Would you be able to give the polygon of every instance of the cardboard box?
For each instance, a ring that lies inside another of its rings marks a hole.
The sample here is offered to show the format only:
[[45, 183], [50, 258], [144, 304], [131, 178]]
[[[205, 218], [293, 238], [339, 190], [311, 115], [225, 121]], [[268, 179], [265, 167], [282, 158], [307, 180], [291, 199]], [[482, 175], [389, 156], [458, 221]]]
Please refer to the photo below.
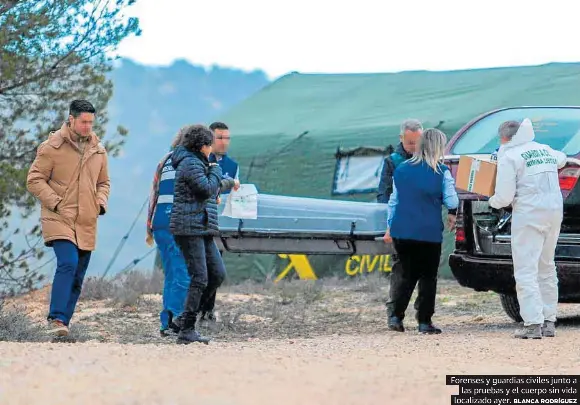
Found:
[[462, 190], [483, 196], [490, 197], [494, 194], [495, 190], [497, 167], [495, 162], [481, 160], [470, 156], [461, 156], [459, 162], [456, 178], [456, 188]]

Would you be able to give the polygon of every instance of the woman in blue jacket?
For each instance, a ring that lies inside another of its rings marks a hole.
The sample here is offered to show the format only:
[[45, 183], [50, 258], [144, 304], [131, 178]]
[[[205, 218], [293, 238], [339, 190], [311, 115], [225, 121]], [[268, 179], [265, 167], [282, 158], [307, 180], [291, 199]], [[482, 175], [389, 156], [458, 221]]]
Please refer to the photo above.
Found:
[[433, 325], [432, 318], [435, 311], [435, 305], [438, 271], [440, 260], [444, 226], [441, 211], [443, 205], [447, 208], [449, 230], [454, 229], [456, 210], [459, 202], [453, 178], [448, 168], [441, 163], [447, 139], [444, 133], [436, 129], [429, 129], [424, 132], [414, 156], [397, 167], [393, 177], [393, 192], [388, 203], [387, 229], [383, 240], [388, 243], [393, 242], [402, 265], [391, 276], [391, 295], [389, 303], [389, 329], [404, 333], [403, 319], [414, 289], [418, 282], [418, 297], [415, 305], [419, 333], [438, 334], [442, 331]]
[[195, 342], [209, 343], [209, 339], [199, 334], [195, 328], [198, 313], [201, 307], [223, 282], [226, 274], [225, 267], [213, 237], [219, 236], [217, 201], [220, 191], [233, 188], [236, 182], [232, 179], [222, 179], [221, 167], [216, 163], [210, 163], [208, 158], [211, 152], [214, 138], [211, 130], [201, 125], [192, 125], [184, 131], [182, 144], [175, 149], [172, 156], [172, 164], [175, 169], [174, 199], [170, 221], [170, 229], [183, 254], [191, 280], [185, 304], [185, 309], [181, 317], [177, 342], [184, 344]]

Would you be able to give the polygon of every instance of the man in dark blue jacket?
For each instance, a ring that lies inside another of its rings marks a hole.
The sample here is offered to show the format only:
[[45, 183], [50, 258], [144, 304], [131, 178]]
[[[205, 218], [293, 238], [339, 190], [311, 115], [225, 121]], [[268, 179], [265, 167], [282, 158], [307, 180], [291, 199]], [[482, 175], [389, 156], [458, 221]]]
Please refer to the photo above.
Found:
[[[239, 184], [239, 167], [238, 163], [228, 156], [227, 152], [229, 148], [230, 140], [230, 132], [228, 126], [222, 122], [214, 122], [208, 127], [214, 132], [214, 143], [212, 147], [212, 153], [210, 156], [210, 162], [216, 162], [221, 167], [223, 179], [232, 179], [236, 180], [236, 189]], [[214, 310], [217, 290], [209, 297], [201, 311], [201, 321], [216, 321]], [[230, 190], [221, 193], [226, 197]], [[224, 254], [221, 250], [219, 254]]]
[[[400, 131], [400, 142], [393, 153], [385, 158], [380, 181], [378, 189], [377, 202], [387, 204], [393, 191], [393, 178], [396, 168], [403, 162], [412, 157], [423, 131], [423, 127], [421, 122], [415, 119], [407, 119], [401, 124]], [[386, 304], [388, 313], [390, 318], [393, 304], [392, 298], [398, 295], [397, 289], [402, 283], [401, 276], [402, 278], [401, 264], [397, 254], [392, 254], [390, 258], [392, 263], [392, 268], [390, 280], [390, 297]], [[419, 301], [415, 301], [415, 308], [417, 309], [419, 305]]]
[[454, 229], [458, 198], [453, 177], [449, 169], [439, 161], [443, 155], [446, 142], [446, 134], [434, 128], [426, 130], [413, 158], [400, 164], [394, 174], [393, 191], [388, 206], [387, 228], [383, 240], [388, 243], [393, 243], [400, 259], [400, 267], [394, 268], [391, 277], [391, 290], [388, 325], [389, 329], [399, 332], [404, 332], [403, 319], [413, 291], [418, 283], [418, 294], [415, 306], [419, 333], [438, 334], [442, 331], [433, 325], [432, 318], [435, 312], [437, 281], [437, 273], [440, 261], [444, 226], [441, 213], [442, 206], [447, 207], [449, 230]]
[[391, 195], [394, 171], [399, 164], [412, 157], [420, 137], [422, 135], [423, 129], [421, 122], [415, 119], [407, 119], [401, 125], [400, 138], [400, 142], [393, 153], [385, 158], [378, 188], [377, 202], [387, 204]]

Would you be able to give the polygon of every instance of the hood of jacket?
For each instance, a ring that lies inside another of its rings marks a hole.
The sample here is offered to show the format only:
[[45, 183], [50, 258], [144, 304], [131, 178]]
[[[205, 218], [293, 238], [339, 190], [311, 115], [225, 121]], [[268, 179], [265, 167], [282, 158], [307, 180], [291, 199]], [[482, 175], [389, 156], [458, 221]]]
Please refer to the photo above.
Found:
[[177, 168], [180, 162], [184, 160], [187, 156], [192, 154], [186, 148], [180, 145], [176, 147], [173, 151], [171, 155], [172, 161], [172, 165], [174, 169], [178, 169]]
[[171, 156], [172, 160], [172, 165], [174, 169], [177, 169], [178, 165], [187, 157], [193, 156], [197, 158], [203, 162], [206, 166], [209, 165], [208, 158], [200, 152], [193, 152], [184, 147], [185, 146], [179, 145], [181, 146], [176, 147]]
[[535, 134], [531, 120], [529, 118], [525, 118], [520, 125], [518, 130], [511, 140], [507, 143], [502, 146], [505, 148], [510, 148], [534, 141], [535, 137]]

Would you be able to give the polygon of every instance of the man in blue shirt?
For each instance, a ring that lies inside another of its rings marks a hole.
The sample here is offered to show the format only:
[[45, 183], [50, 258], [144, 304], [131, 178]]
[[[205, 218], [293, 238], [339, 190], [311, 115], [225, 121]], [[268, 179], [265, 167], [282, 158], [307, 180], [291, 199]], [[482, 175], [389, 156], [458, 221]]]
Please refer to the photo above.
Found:
[[227, 125], [221, 122], [214, 122], [208, 127], [213, 131], [215, 136], [210, 159], [214, 159], [219, 164], [222, 169], [223, 176], [236, 179], [239, 179], [239, 165], [226, 154], [229, 148], [231, 138], [229, 129]]
[[[234, 190], [236, 190], [239, 186], [239, 167], [238, 163], [228, 156], [227, 153], [230, 143], [230, 132], [228, 126], [222, 122], [213, 122], [209, 127], [214, 133], [214, 143], [212, 147], [212, 153], [210, 156], [210, 162], [217, 162], [222, 170], [223, 178], [232, 178], [237, 180]], [[206, 302], [204, 306], [201, 310], [201, 321], [216, 321], [214, 310], [215, 305], [216, 293], [214, 293]], [[222, 193], [226, 199], [229, 191]], [[223, 254], [222, 250], [219, 254]]]

